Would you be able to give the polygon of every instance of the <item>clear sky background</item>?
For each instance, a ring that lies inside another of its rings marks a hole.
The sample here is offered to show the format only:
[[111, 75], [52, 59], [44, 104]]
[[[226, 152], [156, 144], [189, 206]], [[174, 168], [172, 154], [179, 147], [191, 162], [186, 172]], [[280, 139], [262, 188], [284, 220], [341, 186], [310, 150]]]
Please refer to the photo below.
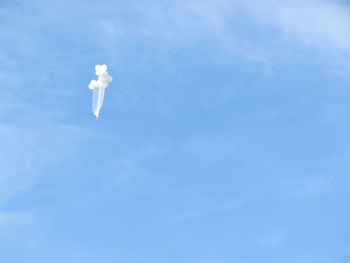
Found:
[[[350, 258], [350, 177], [350, 7], [347, 1], [327, 0], [158, 0], [136, 1], [42, 0], [2, 0], [0, 4], [0, 73], [1, 87], [0, 118], [0, 263], [243, 263], [350, 263]], [[96, 64], [107, 64], [114, 79], [107, 91], [100, 118], [96, 120], [91, 112], [91, 92], [88, 88]]]

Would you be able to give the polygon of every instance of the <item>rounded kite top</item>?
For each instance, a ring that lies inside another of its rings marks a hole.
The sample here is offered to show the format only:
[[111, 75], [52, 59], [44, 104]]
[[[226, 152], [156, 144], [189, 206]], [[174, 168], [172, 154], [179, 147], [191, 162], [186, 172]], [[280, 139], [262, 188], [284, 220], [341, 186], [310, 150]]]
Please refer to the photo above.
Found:
[[106, 88], [112, 80], [112, 78], [107, 71], [107, 65], [103, 64], [104, 65], [96, 65], [95, 68], [96, 71], [95, 72], [98, 77], [98, 79], [96, 80], [92, 80], [89, 85], [89, 89], [94, 90], [92, 89], [101, 88]]
[[107, 73], [107, 65], [103, 64], [104, 65], [97, 65], [95, 66], [96, 74], [97, 75], [99, 76], [104, 75]]

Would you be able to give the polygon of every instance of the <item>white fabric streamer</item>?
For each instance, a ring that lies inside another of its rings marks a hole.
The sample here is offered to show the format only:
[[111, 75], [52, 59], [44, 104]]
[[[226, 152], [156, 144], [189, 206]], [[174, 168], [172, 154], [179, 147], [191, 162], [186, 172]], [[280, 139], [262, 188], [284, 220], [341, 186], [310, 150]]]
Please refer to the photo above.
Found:
[[96, 72], [95, 72], [98, 77], [98, 79], [96, 80], [92, 80], [89, 85], [89, 89], [93, 90], [92, 107], [92, 111], [94, 115], [95, 115], [97, 119], [99, 117], [99, 113], [102, 106], [104, 97], [105, 89], [109, 84], [112, 80], [112, 78], [107, 71], [107, 66], [105, 65], [96, 65], [95, 68]]
[[105, 89], [104, 87], [100, 87], [102, 88], [97, 88], [93, 90], [92, 108], [93, 113], [96, 117], [97, 118], [99, 117], [99, 113], [102, 106], [104, 97]]

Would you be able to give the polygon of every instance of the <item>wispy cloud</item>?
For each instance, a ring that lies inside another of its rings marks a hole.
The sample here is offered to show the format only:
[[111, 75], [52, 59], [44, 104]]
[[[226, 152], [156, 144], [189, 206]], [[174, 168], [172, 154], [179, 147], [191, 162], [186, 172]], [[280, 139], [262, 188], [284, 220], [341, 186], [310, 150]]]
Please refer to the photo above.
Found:
[[270, 247], [276, 247], [280, 245], [284, 242], [286, 238], [284, 234], [281, 232], [276, 232], [264, 236], [258, 239], [259, 243], [260, 243], [265, 246]]
[[[176, 48], [187, 47], [205, 41], [215, 41], [219, 45], [226, 48], [226, 52], [261, 61], [276, 58], [276, 53], [280, 56], [287, 51], [294, 52], [296, 48], [317, 48], [324, 56], [327, 51], [344, 52], [348, 53], [350, 49], [349, 33], [350, 29], [349, 7], [343, 3], [327, 0], [315, 1], [278, 1], [274, 0], [256, 1], [252, 0], [248, 1], [237, 0], [233, 1], [224, 0], [216, 1], [201, 1], [193, 0], [176, 2], [162, 1], [156, 5], [151, 4], [147, 6], [140, 5], [129, 11], [138, 15], [137, 19], [132, 20], [133, 23], [123, 24], [123, 20], [116, 16], [114, 20], [110, 17], [97, 24], [101, 26], [113, 38], [124, 41], [136, 38], [142, 38], [147, 41], [168, 43], [162, 48]], [[294, 54], [295, 59], [299, 54]]]
[[301, 178], [297, 179], [290, 180], [280, 184], [281, 188], [281, 194], [285, 196], [286, 195], [290, 197], [301, 198], [306, 198], [321, 197], [328, 194], [332, 193], [333, 189], [332, 188], [332, 177], [319, 175], [320, 176], [305, 176]]
[[0, 135], [2, 139], [0, 154], [0, 165], [1, 169], [0, 180], [0, 187], [1, 191], [0, 198], [0, 203], [2, 203], [15, 194], [31, 187], [36, 183], [40, 175], [44, 173], [49, 164], [57, 162], [74, 147], [73, 139], [82, 134], [80, 131], [73, 128], [63, 126], [59, 127], [55, 126], [31, 127], [6, 123], [2, 122], [0, 125]]
[[228, 201], [227, 200], [216, 203], [216, 202], [212, 200], [207, 204], [201, 203], [200, 207], [193, 208], [186, 211], [180, 211], [176, 212], [172, 211], [173, 214], [166, 218], [166, 221], [172, 222], [173, 221], [177, 221], [190, 220], [203, 217], [209, 216], [213, 216], [222, 214], [233, 211], [241, 207], [246, 204], [249, 198], [245, 197], [239, 197], [235, 200]]
[[[35, 221], [35, 217], [32, 215], [27, 213], [9, 212], [0, 212], [0, 240], [6, 239], [8, 241], [16, 242], [20, 240], [21, 241], [27, 241], [22, 239], [24, 239], [23, 230], [27, 226], [31, 224]], [[22, 235], [17, 234], [22, 231]]]
[[[8, 43], [1, 43], [11, 50], [10, 42], [27, 43], [16, 47], [16, 51], [20, 51], [26, 55], [33, 55], [41, 52], [57, 48], [57, 44], [52, 43], [52, 47], [46, 47], [42, 50], [43, 33], [53, 34], [47, 27], [47, 22], [54, 27], [58, 36], [62, 30], [61, 26], [69, 27], [70, 33], [78, 32], [85, 42], [81, 43], [84, 48], [99, 47], [99, 53], [107, 52], [115, 58], [122, 58], [127, 49], [135, 45], [135, 41], [152, 44], [154, 48], [154, 55], [180, 48], [198, 48], [202, 43], [219, 45], [222, 49], [216, 53], [230, 53], [235, 56], [242, 56], [248, 59], [266, 63], [272, 63], [276, 57], [288, 54], [291, 59], [299, 56], [295, 48], [319, 49], [319, 54], [328, 55], [328, 51], [349, 53], [350, 48], [349, 33], [350, 23], [348, 6], [338, 1], [322, 0], [300, 1], [284, 1], [270, 0], [258, 1], [252, 0], [244, 1], [240, 0], [200, 1], [196, 0], [172, 2], [174, 1], [151, 1], [146, 5], [141, 4], [133, 5], [117, 4], [97, 7], [97, 10], [88, 8], [77, 12], [77, 3], [65, 2], [65, 9], [58, 8], [53, 12], [52, 7], [40, 0], [25, 13], [20, 7], [2, 9], [3, 16], [9, 19], [16, 17], [20, 18], [9, 28], [0, 27], [3, 34], [7, 35]], [[21, 27], [29, 24], [34, 31], [22, 32]], [[62, 19], [63, 12], [67, 19]], [[214, 54], [207, 54], [208, 58]]]
[[342, 4], [338, 1], [321, 0], [313, 1], [268, 1], [266, 8], [261, 8], [261, 4], [256, 6], [259, 8], [252, 9], [256, 16], [261, 21], [265, 21], [266, 25], [270, 24], [275, 26], [280, 29], [289, 40], [294, 40], [291, 44], [300, 43], [308, 46], [322, 48], [327, 50], [332, 49], [349, 52], [350, 50], [350, 31], [349, 27], [350, 23], [350, 10], [348, 5]]

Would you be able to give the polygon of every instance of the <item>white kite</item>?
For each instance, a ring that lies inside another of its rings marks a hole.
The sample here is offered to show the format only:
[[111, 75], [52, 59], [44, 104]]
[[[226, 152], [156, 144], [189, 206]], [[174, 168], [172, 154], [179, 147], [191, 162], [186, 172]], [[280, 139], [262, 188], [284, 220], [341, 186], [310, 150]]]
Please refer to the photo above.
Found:
[[95, 68], [96, 72], [95, 72], [98, 77], [98, 79], [96, 80], [92, 80], [89, 85], [89, 90], [93, 90], [92, 107], [92, 111], [94, 115], [95, 115], [97, 119], [99, 117], [99, 113], [102, 106], [104, 97], [105, 89], [109, 84], [112, 80], [112, 78], [107, 71], [107, 65], [96, 65]]

